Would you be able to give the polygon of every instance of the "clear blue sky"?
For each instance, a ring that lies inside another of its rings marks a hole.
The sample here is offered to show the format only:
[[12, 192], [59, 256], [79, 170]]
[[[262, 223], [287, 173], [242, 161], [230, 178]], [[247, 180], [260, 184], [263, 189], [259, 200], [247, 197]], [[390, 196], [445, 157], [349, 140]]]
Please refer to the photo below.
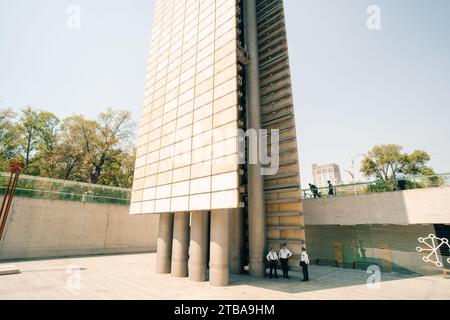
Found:
[[[403, 145], [408, 152], [419, 147], [431, 153], [433, 165], [438, 172], [450, 171], [450, 40], [450, 0], [285, 0], [299, 142], [303, 187], [312, 179], [311, 166], [314, 162], [321, 164], [334, 162], [340, 165], [344, 177], [344, 170], [349, 168], [352, 156], [368, 151], [374, 144], [395, 143]], [[142, 101], [154, 3], [150, 0], [0, 0], [0, 106], [9, 106], [17, 110], [29, 106], [52, 111], [61, 117], [80, 113], [92, 118], [107, 107], [130, 109], [137, 120]], [[376, 5], [381, 8], [382, 30], [369, 31], [366, 26], [368, 5]], [[69, 31], [66, 27], [68, 5], [78, 5], [81, 9], [81, 30]]]

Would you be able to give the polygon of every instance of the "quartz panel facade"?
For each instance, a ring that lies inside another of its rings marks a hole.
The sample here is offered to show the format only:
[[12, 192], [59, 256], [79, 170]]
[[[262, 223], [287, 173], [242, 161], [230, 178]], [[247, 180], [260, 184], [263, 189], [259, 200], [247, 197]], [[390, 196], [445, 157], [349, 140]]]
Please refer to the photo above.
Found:
[[148, 71], [146, 79], [144, 104], [141, 115], [131, 209], [131, 214], [144, 214], [237, 208], [239, 204], [239, 179], [237, 130], [238, 126], [237, 41], [236, 0], [158, 0], [156, 4]]

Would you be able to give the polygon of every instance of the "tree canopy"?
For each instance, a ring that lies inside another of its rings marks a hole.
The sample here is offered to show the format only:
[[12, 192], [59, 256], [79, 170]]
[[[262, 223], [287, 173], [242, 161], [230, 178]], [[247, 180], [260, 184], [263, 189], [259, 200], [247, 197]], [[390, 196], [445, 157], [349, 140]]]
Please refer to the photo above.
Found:
[[8, 161], [12, 159], [22, 160], [25, 165], [25, 174], [68, 180], [122, 187], [131, 187], [134, 168], [135, 152], [131, 142], [133, 137], [133, 125], [129, 111], [108, 109], [100, 114], [96, 120], [87, 119], [80, 115], [71, 116], [61, 120], [53, 113], [30, 108], [26, 108], [18, 114], [9, 108], [0, 108], [0, 171], [7, 171]]
[[427, 164], [430, 160], [430, 156], [426, 151], [418, 150], [408, 154], [403, 152], [403, 147], [395, 144], [390, 144], [386, 145], [378, 145], [372, 148], [365, 156], [361, 164], [361, 173], [367, 177], [374, 177], [381, 180], [390, 180], [396, 178], [396, 173], [400, 170], [405, 174], [416, 174], [431, 175], [435, 173]]

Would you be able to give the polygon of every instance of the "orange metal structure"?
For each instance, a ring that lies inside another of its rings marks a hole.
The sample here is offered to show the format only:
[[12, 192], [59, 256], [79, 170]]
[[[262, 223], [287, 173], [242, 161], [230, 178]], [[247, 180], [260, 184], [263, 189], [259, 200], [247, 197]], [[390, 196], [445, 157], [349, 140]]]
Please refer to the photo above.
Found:
[[24, 164], [16, 160], [12, 160], [9, 165], [11, 174], [4, 194], [1, 206], [0, 215], [0, 240], [2, 239], [4, 231], [7, 221], [12, 202], [17, 184], [18, 179], [20, 174], [24, 171]]

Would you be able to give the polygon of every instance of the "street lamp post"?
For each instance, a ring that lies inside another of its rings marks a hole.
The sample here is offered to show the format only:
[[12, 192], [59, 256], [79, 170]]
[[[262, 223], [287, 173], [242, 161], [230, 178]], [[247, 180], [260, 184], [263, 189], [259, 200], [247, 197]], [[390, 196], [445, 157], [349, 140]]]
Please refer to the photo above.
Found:
[[355, 174], [354, 167], [356, 160], [360, 157], [365, 157], [366, 155], [362, 153], [361, 153], [352, 157], [351, 166], [351, 171], [347, 170], [346, 171], [352, 178], [352, 183], [354, 187], [354, 194], [357, 195], [357, 192], [355, 182], [356, 184], [355, 178]]

